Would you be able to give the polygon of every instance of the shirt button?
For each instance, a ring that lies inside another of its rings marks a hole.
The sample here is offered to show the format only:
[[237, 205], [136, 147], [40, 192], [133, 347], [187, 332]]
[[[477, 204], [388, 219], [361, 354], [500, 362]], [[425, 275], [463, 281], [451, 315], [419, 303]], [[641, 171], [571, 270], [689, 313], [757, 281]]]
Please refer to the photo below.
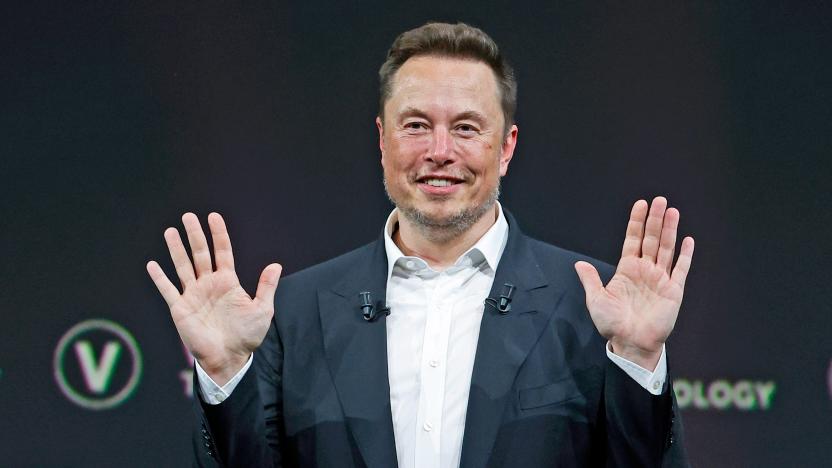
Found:
[[415, 262], [411, 260], [408, 260], [406, 263], [407, 268], [412, 269], [415, 267]]
[[658, 381], [657, 381], [653, 383], [653, 388], [654, 390], [658, 390], [662, 384], [662, 382]]
[[431, 423], [427, 422], [425, 422], [423, 426], [424, 431], [429, 432], [431, 431], [433, 427]]
[[435, 368], [436, 367], [440, 364], [439, 363], [437, 360], [431, 360], [429, 363], [430, 366]]

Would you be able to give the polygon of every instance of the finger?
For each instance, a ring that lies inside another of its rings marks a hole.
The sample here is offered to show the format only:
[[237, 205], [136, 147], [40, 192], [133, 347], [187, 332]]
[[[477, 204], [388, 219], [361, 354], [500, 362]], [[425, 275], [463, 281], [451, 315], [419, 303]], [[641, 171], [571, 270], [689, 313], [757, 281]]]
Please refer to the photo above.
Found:
[[275, 291], [282, 271], [282, 265], [274, 263], [266, 267], [261, 274], [255, 294], [255, 300], [259, 302], [262, 305], [267, 307], [271, 310], [273, 308]]
[[183, 244], [178, 229], [170, 227], [164, 232], [164, 236], [179, 279], [184, 287], [194, 282], [195, 278], [193, 267]]
[[625, 238], [622, 250], [622, 257], [629, 256], [641, 256], [641, 247], [643, 236], [645, 220], [648, 210], [648, 206], [646, 200], [639, 200], [633, 205], [625, 234]]
[[667, 204], [667, 200], [660, 196], [655, 198], [651, 204], [645, 227], [645, 233], [641, 248], [642, 253], [642, 257], [654, 262], [656, 261], [664, 215]]
[[163, 298], [169, 307], [180, 297], [180, 292], [168, 278], [158, 263], [154, 261], [149, 261], [146, 266], [147, 271]]
[[227, 269], [234, 270], [234, 264], [233, 253], [230, 239], [225, 222], [220, 214], [211, 212], [208, 216], [209, 227], [211, 232], [214, 250], [214, 257], [217, 269]]
[[662, 230], [661, 234], [657, 260], [657, 264], [665, 269], [669, 276], [670, 275], [675, 250], [675, 246], [678, 226], [680, 218], [680, 214], [678, 210], [674, 208], [668, 208], [665, 213]]
[[589, 263], [584, 261], [580, 261], [575, 264], [576, 271], [585, 291], [587, 304], [591, 304], [596, 296], [603, 291], [603, 284], [595, 267]]
[[182, 221], [185, 227], [194, 262], [197, 278], [213, 271], [208, 243], [199, 221], [196, 215], [192, 213], [185, 213], [182, 217]]
[[691, 266], [695, 243], [693, 237], [685, 237], [682, 242], [680, 250], [680, 254], [675, 266], [672, 271], [671, 280], [677, 283], [682, 288], [684, 288], [685, 282]]

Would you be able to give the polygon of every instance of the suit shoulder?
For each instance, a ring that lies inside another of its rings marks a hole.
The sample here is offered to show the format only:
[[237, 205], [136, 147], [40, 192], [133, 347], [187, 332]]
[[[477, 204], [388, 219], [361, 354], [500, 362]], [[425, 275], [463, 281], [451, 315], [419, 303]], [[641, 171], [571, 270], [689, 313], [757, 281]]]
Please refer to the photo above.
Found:
[[372, 242], [356, 249], [320, 263], [305, 268], [299, 271], [292, 273], [281, 280], [281, 285], [287, 286], [291, 285], [292, 288], [315, 287], [321, 284], [325, 284], [330, 285], [342, 278], [346, 272], [360, 262], [367, 262], [371, 256], [376, 243]]
[[598, 259], [532, 238], [527, 237], [529, 246], [545, 271], [552, 271], [567, 268], [574, 273], [574, 264], [579, 261], [585, 261], [595, 266], [598, 270], [603, 279], [607, 279], [612, 276], [615, 270], [614, 266]]

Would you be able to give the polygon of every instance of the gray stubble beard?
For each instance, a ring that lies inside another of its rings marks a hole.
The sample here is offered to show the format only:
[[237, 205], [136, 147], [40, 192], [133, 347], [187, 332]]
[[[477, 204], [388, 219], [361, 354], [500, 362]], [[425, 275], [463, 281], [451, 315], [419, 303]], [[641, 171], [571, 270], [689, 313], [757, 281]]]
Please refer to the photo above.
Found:
[[385, 192], [388, 198], [405, 218], [413, 224], [425, 238], [433, 242], [441, 243], [458, 237], [466, 232], [487, 213], [493, 208], [500, 195], [500, 179], [488, 199], [481, 205], [464, 209], [444, 220], [433, 219], [427, 214], [411, 206], [404, 206], [400, 204], [391, 196], [386, 180], [383, 179]]

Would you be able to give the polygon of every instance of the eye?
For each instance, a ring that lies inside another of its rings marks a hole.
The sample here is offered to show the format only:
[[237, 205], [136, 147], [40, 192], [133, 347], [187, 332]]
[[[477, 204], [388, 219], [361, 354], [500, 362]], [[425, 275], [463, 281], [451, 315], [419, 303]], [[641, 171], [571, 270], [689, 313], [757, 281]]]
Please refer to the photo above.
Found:
[[425, 123], [420, 121], [410, 121], [412, 122], [407, 122], [404, 124], [404, 128], [409, 131], [421, 131], [427, 129], [427, 127]]
[[464, 136], [472, 136], [477, 133], [478, 133], [479, 129], [470, 124], [460, 124], [455, 127], [457, 132]]

